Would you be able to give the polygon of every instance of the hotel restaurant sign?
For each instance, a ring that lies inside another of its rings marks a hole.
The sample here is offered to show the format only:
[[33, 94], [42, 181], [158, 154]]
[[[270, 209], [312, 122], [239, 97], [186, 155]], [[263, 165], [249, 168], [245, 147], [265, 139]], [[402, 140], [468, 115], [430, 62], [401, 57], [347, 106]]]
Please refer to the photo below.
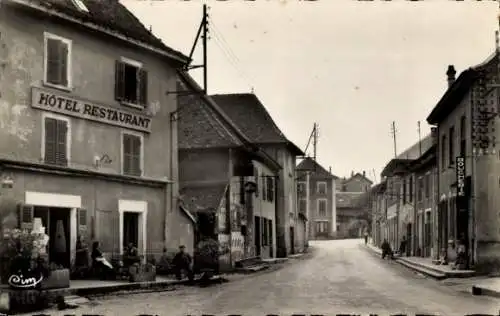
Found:
[[123, 110], [101, 105], [75, 98], [59, 93], [35, 87], [32, 87], [32, 107], [39, 109], [67, 115], [79, 118], [103, 123], [140, 131], [150, 133], [151, 129], [151, 117], [146, 116]]

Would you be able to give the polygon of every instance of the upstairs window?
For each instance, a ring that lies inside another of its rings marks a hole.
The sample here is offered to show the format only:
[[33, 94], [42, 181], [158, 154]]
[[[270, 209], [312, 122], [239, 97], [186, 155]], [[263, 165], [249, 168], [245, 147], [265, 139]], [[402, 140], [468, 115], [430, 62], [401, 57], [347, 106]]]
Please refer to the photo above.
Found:
[[321, 199], [317, 201], [318, 209], [318, 216], [321, 217], [326, 217], [327, 215], [326, 208], [327, 210], [327, 201], [325, 199]]
[[326, 194], [326, 183], [324, 182], [318, 182], [317, 185], [317, 193], [320, 194]]
[[306, 199], [300, 199], [299, 202], [299, 212], [305, 214], [307, 210], [307, 203]]
[[69, 89], [71, 88], [71, 47], [72, 41], [49, 33], [44, 33], [44, 84], [58, 88]]
[[449, 140], [448, 138], [449, 143], [448, 147], [449, 161], [449, 166], [450, 166], [454, 165], [455, 161], [455, 153], [454, 149], [455, 135], [454, 127], [450, 127], [449, 132]]
[[266, 192], [267, 201], [272, 202], [274, 201], [275, 190], [274, 185], [274, 177], [270, 176], [268, 176], [266, 177], [267, 181], [267, 194]]
[[50, 164], [64, 166], [68, 166], [69, 146], [69, 139], [68, 135], [69, 121], [64, 119], [60, 119], [52, 117], [45, 117], [44, 120], [43, 145], [43, 155], [45, 163]]
[[143, 156], [142, 152], [143, 144], [143, 137], [138, 135], [123, 133], [122, 135], [123, 147], [122, 164], [122, 168], [123, 174], [127, 175], [136, 176], [141, 176], [142, 174]]
[[144, 108], [147, 103], [147, 94], [148, 76], [147, 71], [142, 68], [142, 64], [134, 61], [122, 58], [122, 60], [116, 61], [115, 68], [115, 100], [134, 107]]
[[466, 117], [464, 114], [461, 118], [460, 123], [460, 156], [465, 157], [466, 149]]

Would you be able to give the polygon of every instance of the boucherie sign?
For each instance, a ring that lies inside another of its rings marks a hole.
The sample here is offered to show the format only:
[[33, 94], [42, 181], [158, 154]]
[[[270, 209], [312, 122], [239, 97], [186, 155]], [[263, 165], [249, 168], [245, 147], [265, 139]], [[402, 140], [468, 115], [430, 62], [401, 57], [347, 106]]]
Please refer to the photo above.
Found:
[[460, 197], [465, 197], [465, 159], [463, 156], [459, 156], [457, 157], [456, 158], [456, 170], [457, 190], [457, 195]]
[[151, 119], [150, 117], [123, 110], [96, 104], [90, 102], [77, 99], [63, 94], [35, 87], [32, 87], [32, 107], [39, 109], [67, 115], [80, 118], [99, 122], [122, 127], [150, 133], [151, 129]]

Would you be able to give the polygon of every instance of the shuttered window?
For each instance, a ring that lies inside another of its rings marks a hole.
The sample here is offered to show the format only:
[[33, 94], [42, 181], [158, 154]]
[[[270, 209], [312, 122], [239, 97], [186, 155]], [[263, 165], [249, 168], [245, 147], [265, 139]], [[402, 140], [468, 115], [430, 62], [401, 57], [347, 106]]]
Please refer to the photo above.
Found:
[[320, 199], [322, 200], [318, 200], [317, 206], [318, 204], [318, 215], [321, 217], [326, 217], [326, 211], [327, 205], [326, 200]]
[[262, 200], [267, 200], [266, 189], [266, 178], [263, 174], [261, 177], [262, 185], [261, 184], [262, 190]]
[[300, 199], [299, 202], [299, 212], [303, 213], [304, 214], [306, 213], [307, 209], [307, 203], [306, 199]]
[[268, 201], [271, 202], [273, 202], [274, 198], [274, 178], [270, 176], [267, 176], [267, 192], [266, 196]]
[[70, 49], [71, 41], [57, 38], [48, 35], [46, 36], [45, 47], [45, 83], [65, 87], [69, 87], [69, 69]]
[[123, 134], [123, 174], [127, 175], [138, 176], [142, 176], [141, 163], [142, 156], [141, 158], [142, 139], [140, 136], [128, 134]]
[[68, 137], [68, 122], [64, 120], [60, 120], [53, 118], [47, 117], [44, 122], [45, 126], [45, 133], [44, 137], [45, 147], [44, 159], [45, 163], [66, 166], [68, 163], [68, 155], [67, 151]]
[[116, 61], [115, 66], [115, 99], [120, 102], [123, 102], [135, 105], [146, 106], [147, 102], [147, 95], [148, 75], [147, 71], [137, 66], [121, 61]]

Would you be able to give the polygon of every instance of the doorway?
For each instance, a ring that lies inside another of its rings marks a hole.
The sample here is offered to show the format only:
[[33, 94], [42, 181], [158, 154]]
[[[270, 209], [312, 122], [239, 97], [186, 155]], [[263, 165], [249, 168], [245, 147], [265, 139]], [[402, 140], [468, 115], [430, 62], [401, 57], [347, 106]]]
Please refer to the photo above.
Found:
[[132, 243], [135, 247], [139, 248], [139, 213], [133, 212], [123, 212], [123, 244], [122, 246], [124, 250], [128, 245]]
[[46, 251], [47, 251], [49, 263], [66, 268], [70, 268], [71, 256], [71, 243], [70, 210], [69, 208], [47, 207], [34, 207], [34, 216], [35, 220], [40, 219], [41, 223], [45, 229], [45, 233], [49, 236], [49, 240]]
[[290, 227], [290, 254], [295, 254], [295, 250], [294, 239], [295, 241], [294, 232], [294, 227]]
[[256, 256], [260, 256], [261, 254], [261, 223], [259, 215], [254, 217], [254, 222], [255, 242], [255, 246]]

